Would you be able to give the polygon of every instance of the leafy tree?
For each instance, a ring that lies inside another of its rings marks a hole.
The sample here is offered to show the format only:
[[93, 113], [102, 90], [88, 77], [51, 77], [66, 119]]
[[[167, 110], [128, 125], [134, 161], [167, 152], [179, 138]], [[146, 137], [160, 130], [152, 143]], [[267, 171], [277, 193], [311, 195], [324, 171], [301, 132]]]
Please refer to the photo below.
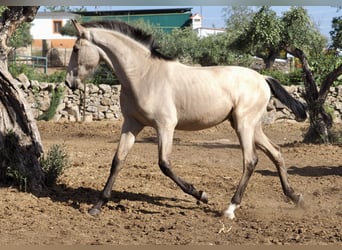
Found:
[[287, 49], [287, 43], [291, 43], [295, 47], [299, 47], [305, 50], [310, 49], [310, 53], [320, 52], [324, 46], [325, 42], [304, 8], [298, 7], [291, 8], [281, 19], [277, 16], [275, 11], [271, 10], [269, 6], [262, 6], [258, 12], [256, 12], [248, 25], [243, 22], [244, 30], [231, 45], [230, 47], [237, 50], [257, 56], [263, 59], [265, 64], [266, 69], [270, 69], [281, 50]]
[[9, 40], [8, 45], [12, 47], [18, 48], [21, 47], [25, 47], [31, 44], [33, 39], [30, 33], [31, 24], [24, 22], [26, 23], [22, 23], [16, 30]]
[[[330, 141], [330, 130], [332, 126], [332, 117], [324, 110], [324, 103], [329, 92], [330, 87], [342, 73], [342, 68], [341, 59], [328, 53], [324, 52], [327, 42], [319, 32], [313, 23], [306, 10], [301, 7], [293, 7], [288, 11], [279, 19], [269, 7], [262, 7], [254, 16], [244, 32], [239, 36], [231, 46], [236, 49], [254, 54], [263, 58], [267, 68], [271, 65], [275, 56], [279, 51], [284, 50], [299, 59], [302, 65], [304, 86], [305, 86], [305, 98], [310, 116], [310, 126], [304, 137], [304, 142], [322, 142], [326, 143]], [[336, 38], [339, 30], [336, 19], [335, 21], [336, 27], [334, 34]]]
[[225, 20], [227, 33], [229, 33], [234, 37], [236, 38], [246, 31], [255, 14], [255, 11], [253, 7], [249, 6], [228, 6], [230, 7], [223, 8], [223, 17]]
[[226, 65], [233, 65], [231, 64], [245, 66], [250, 64], [250, 57], [245, 54], [241, 55], [231, 50], [227, 49], [233, 38], [229, 33], [225, 32], [214, 35], [210, 35], [202, 38], [198, 40], [199, 52], [197, 58], [194, 58], [195, 63], [201, 64], [203, 66]]
[[283, 49], [292, 54], [294, 48], [300, 48], [308, 55], [314, 57], [318, 57], [322, 51], [327, 45], [326, 39], [322, 36], [305, 9], [301, 7], [292, 7], [289, 11], [285, 12], [282, 18], [283, 26], [284, 28], [281, 35], [281, 45]]
[[179, 28], [175, 29], [169, 34], [165, 34], [165, 35], [161, 42], [161, 52], [172, 57], [177, 58], [184, 63], [188, 64], [192, 64], [196, 63], [194, 59], [199, 57], [199, 53], [201, 53], [199, 49], [199, 38], [196, 33], [192, 29], [191, 27], [187, 27], [183, 29]]
[[332, 29], [333, 29], [330, 33], [332, 41], [332, 47], [335, 49], [342, 49], [342, 16], [337, 17], [333, 18], [332, 23]]
[[278, 16], [277, 18], [276, 12], [272, 10], [268, 7], [264, 6], [256, 13], [254, 15], [249, 24], [243, 23], [244, 30], [231, 45], [231, 48], [239, 50], [252, 55], [255, 55], [263, 59], [264, 62], [267, 69], [271, 68], [276, 58], [281, 50], [280, 41], [281, 43], [281, 33], [283, 29], [283, 24]]
[[60, 32], [62, 35], [75, 36], [77, 35], [77, 33], [74, 27], [74, 26], [70, 20], [68, 20], [66, 24], [61, 28]]
[[[342, 61], [338, 59], [335, 55], [328, 54], [323, 51], [324, 46], [319, 44], [326, 44], [326, 42], [318, 32], [313, 28], [314, 26], [306, 11], [302, 8], [291, 8], [291, 10], [284, 14], [283, 21], [285, 25], [283, 44], [285, 50], [299, 59], [302, 65], [305, 90], [305, 98], [308, 108], [310, 122], [310, 126], [304, 137], [304, 142], [329, 143], [331, 135], [330, 130], [333, 122], [330, 114], [325, 111], [324, 104], [329, 92], [330, 87], [342, 72]], [[320, 85], [320, 89], [316, 88]]]

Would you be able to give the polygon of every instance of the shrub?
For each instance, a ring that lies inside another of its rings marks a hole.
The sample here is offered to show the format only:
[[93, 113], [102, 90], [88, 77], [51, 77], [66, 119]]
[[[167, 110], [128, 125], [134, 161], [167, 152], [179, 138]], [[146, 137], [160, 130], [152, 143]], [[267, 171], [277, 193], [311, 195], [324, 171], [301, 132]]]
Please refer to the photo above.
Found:
[[35, 68], [29, 65], [23, 64], [19, 64], [11, 63], [8, 68], [13, 77], [17, 77], [19, 74], [23, 73], [31, 80], [36, 80], [40, 82], [60, 83], [65, 81], [66, 72], [65, 70], [57, 71], [54, 72], [50, 74], [47, 74], [40, 72]]
[[63, 98], [64, 92], [64, 88], [60, 86], [56, 87], [58, 88], [52, 90], [52, 96], [50, 106], [47, 111], [38, 117], [37, 120], [43, 120], [48, 121], [52, 119], [56, 113], [57, 108], [60, 103], [61, 99]]
[[264, 70], [266, 69], [260, 71], [260, 73], [264, 75], [268, 75], [273, 77], [282, 83], [282, 84], [287, 86], [292, 85], [303, 85], [302, 74], [300, 70], [297, 70], [289, 73], [285, 73], [281, 71], [277, 70]]
[[68, 166], [68, 156], [62, 146], [55, 144], [54, 144], [45, 156], [43, 155], [40, 160], [40, 164], [43, 171], [45, 175], [45, 183], [48, 187], [53, 186], [64, 171]]
[[300, 69], [296, 70], [292, 72], [288, 73], [288, 74], [290, 85], [301, 85], [305, 84], [303, 82], [303, 75], [302, 77], [303, 73], [302, 70], [298, 70]]
[[[19, 191], [27, 192], [27, 187], [30, 181], [29, 174], [25, 170], [20, 167], [19, 162], [20, 149], [19, 144], [19, 139], [17, 135], [12, 131], [8, 131], [4, 138], [4, 144], [2, 148], [0, 148], [0, 179], [3, 184], [8, 185], [13, 185], [17, 186]], [[45, 184], [49, 187], [55, 184], [59, 177], [64, 171], [68, 166], [68, 157], [63, 148], [59, 145], [53, 145], [46, 155], [46, 156], [43, 155], [40, 159], [40, 164], [45, 176]]]
[[120, 83], [119, 82], [113, 71], [107, 64], [103, 64], [101, 63], [97, 68], [94, 73], [93, 76], [86, 82], [92, 83], [97, 85], [100, 84], [116, 85]]

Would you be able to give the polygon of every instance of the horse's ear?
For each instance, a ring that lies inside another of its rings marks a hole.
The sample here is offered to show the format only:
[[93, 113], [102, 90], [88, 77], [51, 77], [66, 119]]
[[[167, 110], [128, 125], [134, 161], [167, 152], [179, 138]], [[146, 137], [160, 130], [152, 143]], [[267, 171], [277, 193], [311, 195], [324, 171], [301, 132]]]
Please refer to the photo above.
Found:
[[74, 26], [77, 32], [77, 36], [81, 37], [84, 32], [84, 27], [81, 26], [77, 20], [73, 19], [71, 19], [72, 23]]

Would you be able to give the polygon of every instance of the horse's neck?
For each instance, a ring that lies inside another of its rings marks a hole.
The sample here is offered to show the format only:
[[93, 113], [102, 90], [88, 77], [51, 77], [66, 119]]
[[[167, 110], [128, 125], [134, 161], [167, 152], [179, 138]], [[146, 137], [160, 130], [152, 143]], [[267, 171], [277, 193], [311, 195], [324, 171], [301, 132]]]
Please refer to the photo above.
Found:
[[95, 43], [104, 50], [110, 61], [112, 65], [110, 65], [113, 69], [116, 75], [124, 88], [138, 88], [139, 80], [145, 73], [151, 60], [150, 53], [144, 46], [127, 37], [116, 32], [104, 32], [96, 36], [98, 37], [94, 39]]

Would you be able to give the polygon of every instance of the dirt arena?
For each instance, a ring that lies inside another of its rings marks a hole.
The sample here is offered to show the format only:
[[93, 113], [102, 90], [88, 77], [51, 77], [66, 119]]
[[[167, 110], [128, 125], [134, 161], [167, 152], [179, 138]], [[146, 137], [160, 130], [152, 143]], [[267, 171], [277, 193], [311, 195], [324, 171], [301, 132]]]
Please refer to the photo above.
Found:
[[133, 245], [149, 244], [234, 245], [268, 245], [273, 244], [312, 245], [342, 245], [342, 150], [341, 146], [323, 145], [307, 145], [299, 143], [303, 132], [308, 124], [288, 123], [284, 122], [265, 126], [265, 132], [272, 140], [282, 146], [282, 151], [288, 168], [289, 180], [295, 190], [303, 194], [306, 204], [305, 209], [297, 209], [282, 194], [279, 178], [272, 163], [263, 153], [259, 151], [259, 164], [249, 183], [240, 209], [235, 212], [237, 217], [234, 221], [221, 217], [221, 212], [226, 209], [238, 183], [242, 170], [242, 156], [236, 136], [228, 123], [207, 130], [195, 132], [176, 131], [175, 135], [172, 160], [175, 173], [192, 183], [200, 190], [205, 190], [209, 197], [209, 204], [197, 204], [195, 199], [185, 194], [169, 179], [162, 174], [157, 164], [157, 147], [155, 141], [155, 132], [147, 127], [138, 137], [137, 141], [117, 179], [112, 197], [99, 216], [95, 217], [88, 215], [87, 211], [96, 200], [108, 175], [111, 162], [119, 137], [121, 122], [117, 122], [64, 123], [38, 122], [43, 143], [46, 151], [54, 144], [63, 145], [69, 156], [70, 166], [61, 177], [57, 185], [44, 197], [36, 197], [28, 193], [21, 193], [12, 188], [0, 188], [0, 245], [59, 245], [90, 244]]

